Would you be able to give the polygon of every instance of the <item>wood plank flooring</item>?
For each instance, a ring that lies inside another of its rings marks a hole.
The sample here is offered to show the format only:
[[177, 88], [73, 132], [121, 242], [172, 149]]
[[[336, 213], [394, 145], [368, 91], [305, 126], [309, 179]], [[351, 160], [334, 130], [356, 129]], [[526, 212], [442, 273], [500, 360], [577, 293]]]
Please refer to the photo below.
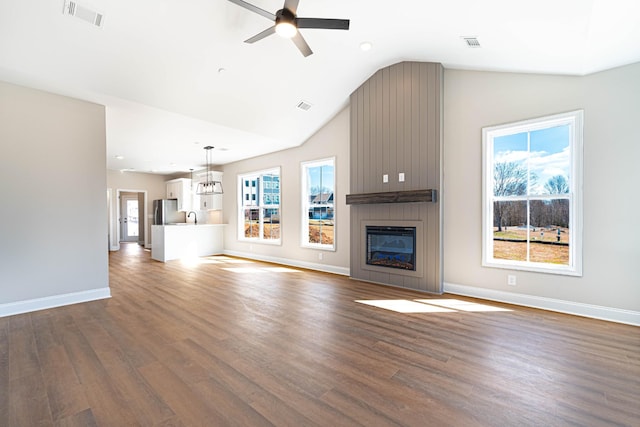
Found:
[[640, 426], [640, 328], [548, 312], [446, 295], [442, 298], [480, 303], [511, 311], [464, 311], [401, 313], [354, 302], [358, 300], [413, 300], [435, 298], [421, 293], [365, 283], [339, 276], [226, 257], [203, 258], [200, 263], [156, 262], [135, 243], [109, 255], [112, 299], [0, 318], [0, 426], [492, 426]]

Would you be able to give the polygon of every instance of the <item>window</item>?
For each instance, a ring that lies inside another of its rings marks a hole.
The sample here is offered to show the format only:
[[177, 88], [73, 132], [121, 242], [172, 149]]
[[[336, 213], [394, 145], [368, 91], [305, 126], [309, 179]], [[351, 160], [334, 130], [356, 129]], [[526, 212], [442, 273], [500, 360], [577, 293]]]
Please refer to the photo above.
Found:
[[280, 243], [280, 168], [238, 176], [240, 202], [239, 215], [239, 240], [253, 240], [274, 243]]
[[572, 275], [582, 275], [582, 110], [483, 129], [483, 265], [487, 266]]
[[301, 197], [302, 203], [302, 246], [333, 250], [335, 246], [335, 207], [334, 203], [335, 195], [335, 159], [327, 159], [302, 163], [302, 193]]

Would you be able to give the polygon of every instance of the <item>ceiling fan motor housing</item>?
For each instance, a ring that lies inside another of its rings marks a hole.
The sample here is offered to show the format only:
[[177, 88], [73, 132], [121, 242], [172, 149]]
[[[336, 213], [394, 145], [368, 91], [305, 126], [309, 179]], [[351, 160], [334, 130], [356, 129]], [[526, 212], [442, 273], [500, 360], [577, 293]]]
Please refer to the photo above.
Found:
[[280, 10], [276, 12], [276, 19], [275, 21], [276, 25], [283, 23], [288, 23], [293, 25], [297, 28], [296, 16], [293, 12], [288, 9], [285, 8]]

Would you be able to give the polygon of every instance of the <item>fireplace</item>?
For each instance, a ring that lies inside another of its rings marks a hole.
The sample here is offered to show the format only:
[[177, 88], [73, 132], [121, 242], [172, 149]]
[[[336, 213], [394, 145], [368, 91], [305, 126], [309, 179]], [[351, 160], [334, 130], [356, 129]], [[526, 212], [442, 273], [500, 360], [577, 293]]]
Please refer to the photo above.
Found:
[[388, 226], [366, 226], [366, 264], [374, 266], [392, 268], [412, 271], [416, 271], [416, 227]]

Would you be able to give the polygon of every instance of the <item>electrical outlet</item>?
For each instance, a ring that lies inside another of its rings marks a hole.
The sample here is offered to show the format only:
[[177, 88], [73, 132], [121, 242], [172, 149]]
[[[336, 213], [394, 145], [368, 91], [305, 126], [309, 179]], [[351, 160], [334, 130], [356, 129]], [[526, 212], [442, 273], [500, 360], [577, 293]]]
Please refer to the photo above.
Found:
[[517, 281], [516, 280], [516, 276], [514, 275], [508, 275], [507, 278], [507, 284], [511, 286], [516, 286]]
[[399, 182], [404, 182], [405, 180], [405, 174], [403, 173], [399, 173], [399, 174], [398, 178]]
[[383, 183], [388, 183], [389, 181], [389, 179], [388, 174], [383, 174]]
[[321, 252], [319, 253], [318, 254], [318, 258], [319, 260], [323, 260], [323, 253]]

